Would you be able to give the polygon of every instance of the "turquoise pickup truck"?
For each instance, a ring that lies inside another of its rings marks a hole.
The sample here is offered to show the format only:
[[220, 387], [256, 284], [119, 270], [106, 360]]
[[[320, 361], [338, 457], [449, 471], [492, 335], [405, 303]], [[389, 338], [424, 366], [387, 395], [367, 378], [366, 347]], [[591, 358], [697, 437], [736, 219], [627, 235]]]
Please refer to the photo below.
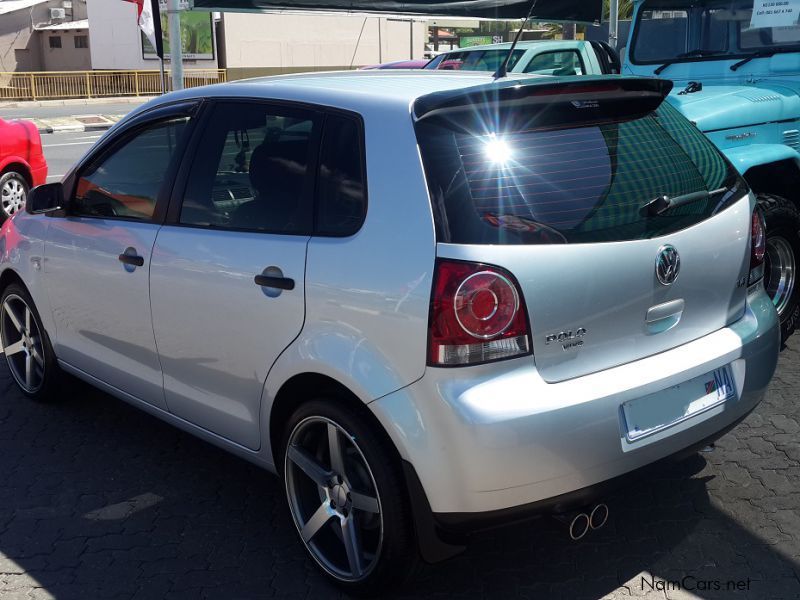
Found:
[[[746, 179], [759, 200], [767, 222], [768, 233], [764, 283], [779, 313], [784, 342], [793, 332], [800, 321], [800, 292], [798, 281], [800, 262], [800, 35], [800, 24], [769, 21], [781, 15], [753, 15], [754, 0], [636, 0], [633, 21], [621, 73], [671, 79], [675, 85], [667, 100], [709, 137]], [[577, 41], [521, 42], [509, 62], [509, 71], [561, 76], [620, 72], [620, 59], [606, 43]], [[467, 48], [439, 55], [424, 68], [475, 70], [496, 70], [511, 44]]]
[[797, 269], [800, 264], [800, 152], [800, 27], [797, 23], [797, 13], [771, 10], [760, 5], [754, 16], [754, 0], [637, 0], [622, 73], [667, 78], [676, 84], [668, 100], [712, 140], [745, 178], [758, 197], [766, 218], [768, 234], [766, 259], [765, 285], [778, 310], [784, 340], [793, 332], [800, 319], [800, 295]]

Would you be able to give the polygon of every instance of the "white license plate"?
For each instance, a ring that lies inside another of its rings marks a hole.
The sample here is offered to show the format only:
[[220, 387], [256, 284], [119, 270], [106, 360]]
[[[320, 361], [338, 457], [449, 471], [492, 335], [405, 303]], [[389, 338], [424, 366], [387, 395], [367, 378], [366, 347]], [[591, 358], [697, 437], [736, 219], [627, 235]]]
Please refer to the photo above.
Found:
[[656, 433], [710, 409], [734, 397], [736, 393], [730, 368], [726, 366], [668, 389], [627, 402], [622, 405], [627, 439], [631, 442]]

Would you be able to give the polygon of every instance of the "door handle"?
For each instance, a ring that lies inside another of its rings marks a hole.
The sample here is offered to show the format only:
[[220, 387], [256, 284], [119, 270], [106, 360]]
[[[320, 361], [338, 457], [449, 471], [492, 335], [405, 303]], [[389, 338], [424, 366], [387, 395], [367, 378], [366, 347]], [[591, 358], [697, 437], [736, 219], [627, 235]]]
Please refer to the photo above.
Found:
[[656, 323], [665, 319], [679, 317], [682, 313], [685, 307], [685, 303], [683, 299], [678, 299], [651, 307], [647, 312], [645, 320], [648, 324]]
[[259, 274], [254, 277], [255, 284], [262, 287], [274, 288], [284, 290], [293, 290], [295, 286], [295, 282], [293, 278], [270, 276]]
[[124, 264], [133, 266], [138, 267], [142, 267], [144, 264], [144, 258], [138, 255], [120, 254], [118, 258], [120, 262]]

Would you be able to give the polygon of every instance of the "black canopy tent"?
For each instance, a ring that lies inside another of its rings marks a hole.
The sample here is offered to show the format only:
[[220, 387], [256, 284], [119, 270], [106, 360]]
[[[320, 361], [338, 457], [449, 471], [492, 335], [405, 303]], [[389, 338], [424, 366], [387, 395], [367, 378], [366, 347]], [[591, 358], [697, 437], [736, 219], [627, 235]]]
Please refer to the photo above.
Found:
[[[197, 9], [230, 12], [252, 11], [261, 12], [275, 12], [283, 10], [419, 15], [504, 19], [526, 18], [531, 5], [531, 0], [416, 0], [412, 1], [394, 0], [193, 0], [192, 5]], [[602, 0], [538, 0], [532, 15], [532, 20], [555, 21], [569, 21], [587, 23], [599, 23], [602, 16]]]

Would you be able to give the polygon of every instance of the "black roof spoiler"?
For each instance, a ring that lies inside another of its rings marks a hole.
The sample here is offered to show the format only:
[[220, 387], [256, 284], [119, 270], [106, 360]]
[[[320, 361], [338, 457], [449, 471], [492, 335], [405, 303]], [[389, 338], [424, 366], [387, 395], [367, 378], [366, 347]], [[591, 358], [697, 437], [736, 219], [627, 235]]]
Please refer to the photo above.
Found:
[[569, 103], [577, 111], [583, 111], [587, 116], [602, 109], [602, 105], [617, 105], [617, 113], [624, 106], [625, 113], [632, 117], [648, 114], [658, 108], [674, 86], [671, 81], [654, 78], [609, 76], [579, 76], [566, 79], [554, 78], [550, 81], [543, 81], [542, 77], [523, 80], [504, 80], [470, 87], [431, 93], [418, 98], [413, 104], [413, 115], [417, 122], [437, 116], [453, 115], [489, 105], [494, 109], [533, 108], [548, 105]]

